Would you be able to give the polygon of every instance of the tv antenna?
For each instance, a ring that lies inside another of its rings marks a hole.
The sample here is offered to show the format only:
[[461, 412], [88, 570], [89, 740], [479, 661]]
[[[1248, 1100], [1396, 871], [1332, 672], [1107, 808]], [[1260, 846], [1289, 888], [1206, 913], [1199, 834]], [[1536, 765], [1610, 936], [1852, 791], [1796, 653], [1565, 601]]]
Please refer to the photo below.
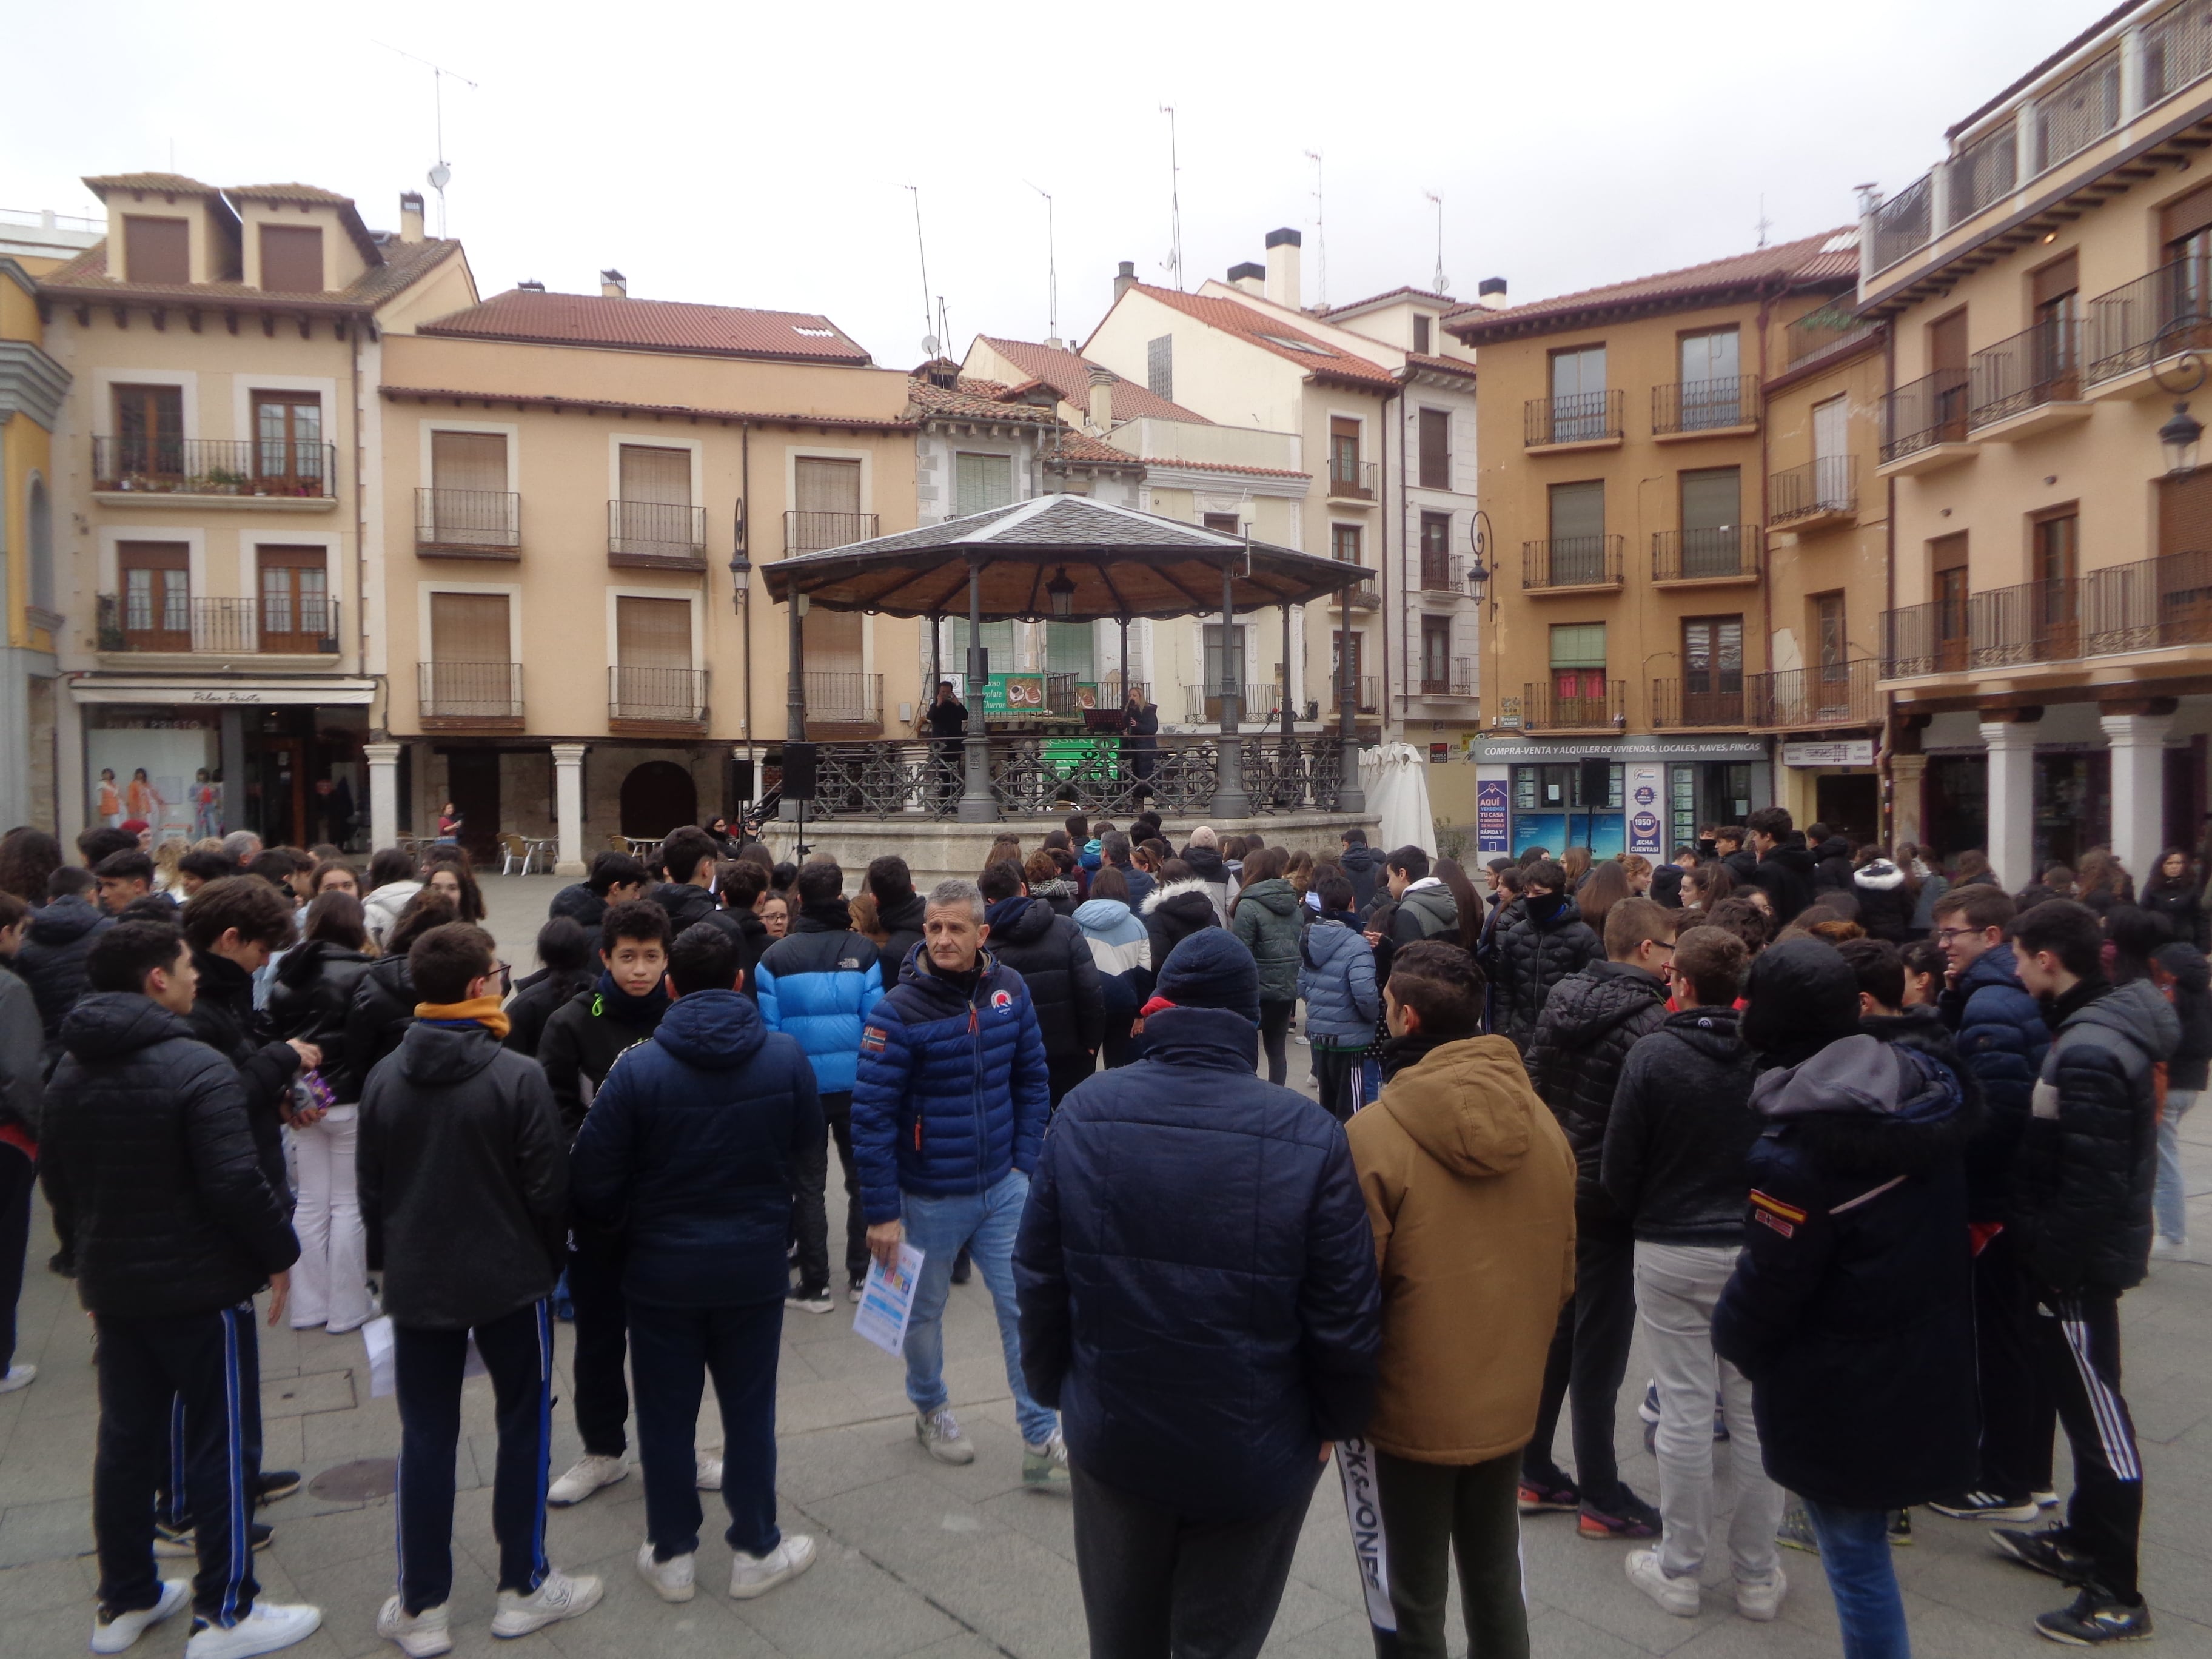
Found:
[[933, 361], [940, 353], [940, 336], [933, 330], [933, 315], [927, 273], [926, 246], [920, 210], [918, 185], [908, 184], [902, 187], [912, 193], [917, 239], [917, 246], [924, 301], [924, 319], [925, 331], [921, 344], [927, 358]]
[[1311, 194], [1316, 203], [1316, 227], [1319, 270], [1318, 303], [1325, 310], [1327, 301], [1325, 221], [1324, 217], [1322, 155], [1321, 151], [1310, 149], [1303, 153], [1314, 164], [1315, 185]]
[[1028, 185], [1043, 198], [1047, 209], [1048, 221], [1048, 343], [1055, 347], [1060, 344], [1057, 325], [1056, 259], [1053, 199], [1051, 193], [1031, 183]]
[[438, 201], [438, 234], [441, 240], [447, 235], [446, 188], [451, 178], [451, 168], [445, 156], [442, 135], [442, 81], [451, 77], [472, 90], [480, 88], [476, 82], [387, 43], [374, 42], [395, 54], [432, 70], [434, 80], [434, 118], [435, 122], [437, 159], [425, 178], [436, 194]]
[[1763, 193], [1759, 198], [1759, 210], [1755, 226], [1758, 236], [1758, 246], [1763, 249], [1768, 245], [1768, 233], [1771, 228], [1771, 222], [1765, 214]]
[[1179, 193], [1179, 155], [1177, 146], [1176, 109], [1174, 106], [1164, 103], [1158, 108], [1169, 118], [1170, 131], [1171, 216], [1171, 248], [1165, 264], [1173, 274], [1178, 291], [1183, 288], [1183, 271], [1180, 222]]

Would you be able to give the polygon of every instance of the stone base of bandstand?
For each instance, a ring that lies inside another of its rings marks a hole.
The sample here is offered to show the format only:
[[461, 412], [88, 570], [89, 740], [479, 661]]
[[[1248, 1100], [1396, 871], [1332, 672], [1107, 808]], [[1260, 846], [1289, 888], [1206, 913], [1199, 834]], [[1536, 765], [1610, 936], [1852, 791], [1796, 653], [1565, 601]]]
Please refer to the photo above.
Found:
[[[973, 824], [915, 814], [878, 818], [844, 817], [806, 823], [805, 843], [811, 851], [831, 855], [848, 873], [855, 890], [859, 876], [873, 859], [894, 853], [905, 860], [920, 891], [948, 877], [975, 878], [995, 840], [1008, 835], [1018, 842], [1024, 855], [1040, 847], [1049, 830], [1065, 828], [1065, 817], [1020, 818]], [[1303, 811], [1226, 818], [1180, 813], [1169, 817], [1164, 837], [1179, 850], [1194, 828], [1208, 823], [1221, 837], [1258, 832], [1268, 844], [1333, 857], [1341, 850], [1342, 831], [1355, 827], [1367, 831], [1371, 843], [1380, 819], [1375, 814]], [[780, 859], [797, 859], [798, 825], [794, 821], [778, 819], [763, 825], [760, 837]], [[1127, 818], [1109, 817], [1120, 828], [1126, 829]]]

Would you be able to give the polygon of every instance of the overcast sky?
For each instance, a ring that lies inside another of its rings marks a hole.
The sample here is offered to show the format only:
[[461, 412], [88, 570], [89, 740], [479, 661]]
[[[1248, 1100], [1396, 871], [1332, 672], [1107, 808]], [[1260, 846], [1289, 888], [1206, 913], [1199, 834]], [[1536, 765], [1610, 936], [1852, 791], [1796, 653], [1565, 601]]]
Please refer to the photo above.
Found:
[[1310, 6], [640, 3], [229, 4], [197, 9], [112, 0], [97, 10], [15, 8], [9, 97], [0, 108], [0, 207], [93, 212], [81, 175], [169, 167], [221, 185], [301, 179], [351, 194], [373, 228], [396, 225], [398, 199], [437, 159], [430, 72], [376, 43], [435, 60], [478, 84], [445, 83], [448, 220], [487, 295], [532, 277], [557, 290], [593, 292], [602, 265], [624, 270], [635, 295], [825, 312], [889, 366], [917, 362], [926, 324], [909, 184], [919, 185], [931, 292], [945, 296], [956, 351], [978, 331], [1041, 338], [1048, 323], [1044, 188], [1054, 198], [1060, 332], [1079, 342], [1104, 312], [1117, 260], [1170, 284], [1169, 122], [1159, 105], [1176, 106], [1185, 287], [1254, 258], [1278, 224], [1304, 231], [1306, 303], [1322, 293], [1312, 149], [1325, 156], [1327, 298], [1339, 303], [1404, 283], [1429, 283], [1438, 262], [1431, 190], [1443, 198], [1443, 269], [1458, 296], [1495, 274], [1524, 301], [1730, 254], [1756, 245], [1762, 203], [1775, 241], [1848, 222], [1856, 182], [1904, 185], [1940, 154], [1942, 131], [2100, 15], [2104, 0], [1869, 0], [1821, 6], [1761, 3]]

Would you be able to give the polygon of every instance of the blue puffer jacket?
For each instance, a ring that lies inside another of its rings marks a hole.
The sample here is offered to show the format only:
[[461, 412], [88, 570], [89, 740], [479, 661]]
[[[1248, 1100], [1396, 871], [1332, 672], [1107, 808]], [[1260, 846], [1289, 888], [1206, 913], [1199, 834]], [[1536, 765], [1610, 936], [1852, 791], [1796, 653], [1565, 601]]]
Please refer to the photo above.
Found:
[[1316, 921], [1304, 931], [1297, 989], [1307, 1004], [1306, 1031], [1310, 1040], [1338, 1047], [1365, 1047], [1374, 1037], [1381, 1006], [1375, 975], [1373, 951], [1363, 934], [1349, 926], [1340, 914]]
[[805, 1148], [821, 1146], [824, 1127], [813, 1074], [796, 1040], [769, 1031], [750, 1000], [734, 991], [709, 991], [679, 997], [648, 1040], [625, 1050], [601, 1085], [570, 1155], [570, 1194], [580, 1217], [624, 1240], [623, 1291], [632, 1301], [669, 1306], [735, 1305], [779, 1300], [787, 1286], [786, 1239]]
[[1971, 1219], [1982, 1223], [2009, 1220], [2012, 1170], [2030, 1114], [2030, 1097], [2051, 1037], [2039, 1004], [2017, 979], [2013, 946], [2005, 943], [1988, 949], [1966, 968], [1957, 986], [1942, 993], [1939, 1009], [1954, 1032], [1958, 1054], [1984, 1095], [1987, 1117], [1967, 1152], [1966, 1166]]
[[1032, 1173], [1050, 1109], [1047, 1060], [1036, 1012], [1020, 975], [983, 951], [976, 971], [955, 978], [941, 977], [928, 966], [925, 945], [916, 945], [906, 958], [897, 983], [872, 1009], [860, 1034], [858, 1075], [853, 1090], [851, 1134], [866, 1220], [872, 1224], [900, 1218], [902, 1191], [923, 1197], [984, 1193], [1014, 1170]]
[[812, 1065], [818, 1088], [823, 1094], [847, 1093], [854, 1089], [864, 1018], [883, 996], [882, 969], [876, 947], [862, 936], [802, 914], [792, 934], [768, 947], [755, 969], [753, 983], [762, 1016], [769, 1030], [796, 1036]]
[[1070, 1455], [1085, 1474], [1115, 1489], [1195, 1518], [1237, 1519], [1304, 1502], [1316, 1484], [1321, 1443], [1360, 1433], [1372, 1409], [1381, 1330], [1376, 1250], [1345, 1133], [1316, 1103], [1254, 1076], [1257, 1026], [1236, 1011], [1186, 1006], [1150, 1016], [1145, 1059], [1089, 1078], [1063, 1098], [1033, 1179], [1014, 1255], [1023, 1367], [1033, 1395], [1059, 1407]]

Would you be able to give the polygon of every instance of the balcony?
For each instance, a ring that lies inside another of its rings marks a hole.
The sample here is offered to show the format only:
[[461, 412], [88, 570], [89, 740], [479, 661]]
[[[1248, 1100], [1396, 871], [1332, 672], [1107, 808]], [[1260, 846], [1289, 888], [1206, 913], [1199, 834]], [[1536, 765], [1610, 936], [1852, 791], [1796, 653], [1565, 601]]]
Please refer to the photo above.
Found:
[[611, 500], [608, 505], [608, 562], [611, 567], [665, 569], [697, 573], [705, 571], [705, 508], [670, 503]]
[[1877, 659], [1860, 657], [1844, 662], [1747, 676], [1746, 702], [1749, 726], [1753, 730], [1788, 731], [1873, 725], [1882, 719], [1876, 690]]
[[1758, 525], [1735, 525], [1717, 527], [1655, 532], [1652, 542], [1652, 579], [1655, 585], [1668, 586], [1722, 586], [1758, 581], [1764, 535]]
[[2071, 319], [2051, 319], [1973, 354], [1969, 362], [1969, 429], [1976, 438], [2004, 442], [2018, 441], [2086, 418], [2092, 406], [2081, 400], [2081, 385], [2079, 325]]
[[1939, 673], [1998, 672], [2055, 663], [2212, 643], [2212, 552], [2191, 551], [2104, 568], [2079, 577], [2026, 583], [1971, 593], [1963, 607], [1925, 604], [1885, 613], [1881, 678], [1893, 680]]
[[1381, 597], [1376, 572], [1362, 568], [1360, 581], [1357, 585], [1339, 590], [1335, 603], [1338, 608], [1372, 610], [1380, 607]]
[[874, 538], [878, 534], [878, 517], [876, 514], [793, 510], [784, 514], [784, 552], [787, 556], [838, 548]]
[[1932, 171], [1880, 204], [1874, 212], [1873, 269], [1879, 273], [1899, 263], [1927, 244], [1931, 233], [1934, 183]]
[[1896, 389], [1885, 398], [1881, 469], [1883, 476], [1911, 476], [1939, 469], [1970, 458], [1974, 452], [1968, 434], [1971, 385], [1968, 369], [1942, 369]]
[[[1424, 698], [1460, 700], [1471, 700], [1477, 696], [1474, 659], [1461, 657], [1450, 659], [1443, 664], [1424, 664], [1424, 672], [1418, 683], [1417, 695]], [[1427, 672], [1431, 666], [1444, 666], [1449, 672], [1441, 678]]]
[[2212, 643], [2212, 552], [2193, 551], [2151, 558], [2093, 571], [2083, 578], [2081, 622], [2085, 654], [2100, 656]]
[[[1243, 702], [1239, 713], [1240, 725], [1255, 725], [1280, 720], [1284, 688], [1279, 684], [1249, 684], [1242, 689]], [[1184, 687], [1185, 724], [1212, 725], [1220, 721], [1222, 701], [1218, 684], [1208, 686], [1188, 685]]]
[[513, 561], [520, 559], [520, 496], [517, 493], [428, 487], [416, 489], [416, 553], [427, 556]]
[[617, 665], [608, 668], [608, 712], [611, 728], [617, 731], [636, 729], [653, 731], [703, 730], [708, 721], [708, 672], [702, 669]]
[[[297, 628], [267, 626], [258, 601], [252, 599], [170, 597], [166, 603], [148, 595], [108, 594], [96, 598], [96, 649], [102, 653], [159, 653], [225, 658], [283, 656], [336, 658], [340, 653], [338, 605], [322, 595], [305, 595]], [[288, 601], [281, 620], [291, 621]]]
[[2202, 262], [2179, 260], [2089, 301], [2085, 324], [2083, 394], [2093, 401], [2111, 398], [2164, 398], [2169, 396], [2157, 386], [2154, 372], [2160, 362], [2185, 353], [2212, 347], [2212, 270]]
[[1769, 525], [1799, 533], [1856, 519], [1856, 456], [1846, 455], [1823, 456], [1796, 467], [1770, 474]]
[[1620, 683], [1615, 682], [1598, 691], [1564, 695], [1552, 684], [1525, 683], [1521, 729], [1525, 732], [1617, 732], [1626, 728], [1625, 701]]
[[1376, 463], [1355, 461], [1343, 462], [1332, 457], [1327, 486], [1327, 497], [1330, 503], [1359, 505], [1371, 504], [1376, 498], [1378, 470]]
[[1523, 591], [1567, 593], [1615, 589], [1622, 586], [1624, 538], [1617, 534], [1553, 538], [1523, 543]]
[[1466, 595], [1466, 561], [1463, 556], [1425, 551], [1420, 555], [1419, 583], [1423, 593]]
[[336, 445], [283, 440], [252, 441], [191, 440], [159, 435], [153, 437], [96, 437], [93, 440], [94, 499], [109, 507], [176, 507], [179, 495], [200, 498], [194, 505], [265, 510], [324, 512], [336, 507]]
[[1949, 201], [1945, 229], [1966, 221], [2015, 190], [2018, 155], [2018, 118], [2015, 113], [1964, 145], [1947, 166]]
[[1968, 665], [1970, 655], [1966, 608], [1963, 604], [1929, 602], [1883, 612], [1880, 676], [1884, 680], [1915, 678], [1931, 674], [1963, 672]]
[[1533, 451], [1557, 451], [1619, 445], [1625, 436], [1625, 392], [1610, 390], [1527, 401], [1524, 405], [1524, 447]]
[[513, 662], [471, 661], [433, 661], [418, 663], [418, 712], [425, 730], [521, 730], [523, 724], [523, 665]]
[[1708, 672], [1683, 678], [1659, 678], [1652, 681], [1651, 725], [1653, 730], [1746, 729], [1746, 698], [1741, 670], [1735, 672]]
[[1705, 436], [1740, 435], [1756, 431], [1759, 422], [1760, 392], [1758, 376], [1747, 375], [1715, 380], [1658, 385], [1652, 388], [1652, 433], [1662, 442]]
[[1785, 359], [1789, 371], [1832, 357], [1840, 357], [1881, 334], [1881, 323], [1862, 318], [1855, 313], [1856, 294], [1837, 296], [1820, 307], [1793, 320], [1785, 327]]
[[846, 735], [881, 735], [883, 724], [883, 678], [880, 674], [830, 671], [802, 670], [805, 714], [811, 732], [817, 725], [872, 728], [872, 733], [852, 732]]
[[[1359, 714], [1374, 714], [1379, 713], [1381, 700], [1380, 678], [1375, 676], [1358, 677], [1356, 690], [1358, 700], [1354, 713]], [[1340, 714], [1343, 709], [1344, 685], [1340, 677], [1332, 675], [1329, 690], [1330, 708], [1333, 714]]]

